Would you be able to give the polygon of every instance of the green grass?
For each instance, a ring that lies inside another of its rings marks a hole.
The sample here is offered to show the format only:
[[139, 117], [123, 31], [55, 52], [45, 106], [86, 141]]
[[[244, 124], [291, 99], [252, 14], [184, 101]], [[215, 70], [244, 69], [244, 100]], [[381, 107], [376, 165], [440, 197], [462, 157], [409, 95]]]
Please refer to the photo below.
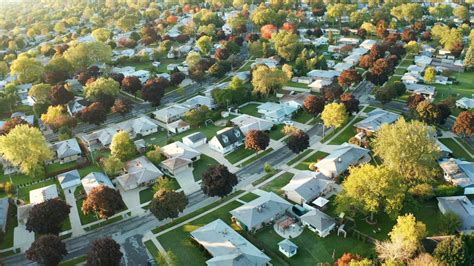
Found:
[[269, 192], [273, 192], [280, 195], [282, 191], [281, 192], [281, 188], [288, 184], [291, 180], [294, 175], [294, 174], [287, 172], [286, 172], [276, 178], [270, 182], [266, 184], [262, 187], [262, 189]]
[[149, 241], [145, 241], [144, 244], [148, 251], [154, 258], [158, 256], [159, 255], [159, 251], [157, 247], [155, 245], [152, 240], [147, 240]]
[[52, 178], [51, 179], [33, 184], [20, 188], [18, 188], [18, 198], [24, 200], [24, 201], [29, 203], [30, 199], [29, 198], [29, 192], [32, 190], [40, 188], [54, 184], [56, 184], [56, 185], [59, 190], [59, 186], [57, 180], [58, 179]]
[[234, 164], [256, 153], [255, 152], [254, 150], [245, 149], [242, 145], [241, 147], [234, 151], [224, 156], [230, 163]]
[[260, 104], [256, 104], [250, 103], [252, 104], [247, 104], [247, 105], [241, 108], [240, 109], [240, 113], [246, 114], [257, 117], [260, 117], [260, 115], [257, 110], [257, 108], [259, 105]]
[[89, 174], [89, 173], [94, 172], [103, 172], [103, 169], [98, 166], [93, 164], [89, 166], [78, 170], [81, 177], [82, 178]]
[[84, 229], [87, 231], [93, 230], [104, 226], [109, 224], [117, 222], [123, 219], [123, 217], [124, 216], [120, 215], [112, 218], [110, 218], [99, 223], [98, 223]]
[[277, 124], [279, 125], [274, 125], [274, 126], [271, 131], [270, 129], [269, 136], [270, 138], [274, 140], [278, 140], [282, 139], [285, 135], [283, 134], [282, 129], [284, 128], [284, 124]]
[[200, 159], [192, 164], [194, 168], [193, 170], [193, 174], [195, 181], [201, 180], [202, 178], [203, 173], [211, 166], [218, 165], [219, 163], [214, 159], [206, 155], [202, 154], [201, 153]]
[[308, 155], [309, 154], [315, 150], [309, 149], [308, 149], [304, 151], [298, 155], [293, 159], [288, 162], [287, 165], [291, 166], [292, 165], [300, 160], [304, 157]]
[[339, 131], [338, 135], [328, 143], [331, 145], [339, 145], [343, 143], [348, 141], [351, 137], [355, 136], [357, 133], [354, 126], [357, 122], [361, 121], [365, 118], [358, 117], [347, 126], [343, 131]]
[[407, 73], [407, 69], [405, 68], [397, 68], [394, 73], [394, 74], [401, 75], [403, 75], [406, 71]]
[[77, 166], [77, 162], [73, 161], [75, 162], [63, 163], [65, 164], [56, 163], [50, 164], [45, 166], [46, 172], [48, 176], [54, 173], [58, 173], [63, 172], [67, 170], [76, 168]]
[[249, 202], [258, 198], [259, 198], [259, 196], [253, 193], [249, 193], [239, 198], [243, 201], [248, 202]]
[[474, 148], [469, 145], [463, 138], [458, 137], [455, 139], [459, 141], [457, 142], [459, 142], [472, 154], [474, 154]]
[[368, 113], [376, 109], [378, 107], [371, 106], [367, 106], [366, 108], [365, 106], [364, 112], [367, 113]]
[[436, 91], [435, 102], [441, 101], [447, 97], [453, 95], [458, 99], [464, 97], [468, 97], [470, 98], [473, 93], [474, 95], [473, 79], [474, 81], [474, 72], [462, 72], [464, 73], [455, 74], [450, 77], [456, 78], [459, 84], [446, 85], [434, 84]]
[[290, 81], [284, 86], [292, 87], [301, 88], [308, 89], [308, 85], [303, 83], [293, 82], [294, 81]]
[[265, 150], [265, 151], [257, 153], [257, 155], [252, 157], [247, 160], [246, 160], [242, 163], [241, 164], [242, 167], [246, 166], [254, 162], [254, 161], [267, 155], [273, 151], [273, 148], [269, 148]]
[[316, 152], [310, 156], [304, 161], [295, 166], [294, 168], [300, 170], [309, 170], [310, 163], [311, 164], [317, 162], [318, 160], [323, 158], [327, 156], [329, 154], [321, 151], [318, 151]]
[[3, 239], [0, 244], [0, 249], [4, 249], [12, 247], [14, 242], [14, 228], [18, 226], [17, 215], [17, 209], [15, 205], [10, 204], [8, 212], [6, 231]]
[[82, 206], [84, 199], [80, 199], [76, 201], [76, 204], [80, 219], [81, 224], [83, 225], [91, 223], [97, 221], [98, 219], [97, 215], [94, 213], [90, 213], [86, 215], [82, 212]]
[[293, 121], [305, 124], [307, 122], [311, 119], [315, 117], [314, 116], [308, 113], [303, 111], [304, 110], [300, 110], [292, 119]]
[[409, 59], [405, 59], [398, 65], [401, 67], [405, 67], [405, 68], [413, 64], [414, 62], [414, 60]]
[[86, 261], [86, 256], [82, 256], [66, 261], [62, 262], [58, 265], [63, 266], [74, 266], [82, 263]]
[[259, 179], [253, 182], [252, 185], [254, 186], [258, 186], [256, 185], [260, 184], [273, 176], [279, 173], [282, 170], [273, 169], [275, 170], [273, 170], [265, 175]]
[[472, 160], [474, 158], [471, 158], [467, 152], [457, 143], [451, 138], [440, 138], [439, 141], [445, 145], [450, 149], [452, 150], [453, 154], [454, 157], [456, 158], [468, 160]]
[[205, 265], [205, 262], [210, 258], [203, 249], [199, 248], [197, 244], [191, 239], [190, 232], [195, 230], [217, 219], [221, 219], [225, 222], [229, 224], [231, 223], [231, 214], [228, 212], [242, 205], [240, 202], [233, 201], [215, 211], [205, 216], [188, 223], [185, 225], [157, 237], [158, 241], [161, 243], [165, 250], [169, 250], [176, 255], [179, 265]]

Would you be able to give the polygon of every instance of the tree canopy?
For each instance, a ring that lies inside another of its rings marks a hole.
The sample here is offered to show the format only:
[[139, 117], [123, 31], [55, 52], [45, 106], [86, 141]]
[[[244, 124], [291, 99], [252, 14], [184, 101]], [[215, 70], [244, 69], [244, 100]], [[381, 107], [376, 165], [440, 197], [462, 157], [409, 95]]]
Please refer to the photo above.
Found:
[[216, 196], [223, 197], [227, 195], [231, 192], [233, 188], [238, 182], [237, 176], [229, 171], [227, 167], [223, 165], [215, 165], [210, 167], [203, 173], [202, 180], [202, 189], [205, 194], [209, 196]]

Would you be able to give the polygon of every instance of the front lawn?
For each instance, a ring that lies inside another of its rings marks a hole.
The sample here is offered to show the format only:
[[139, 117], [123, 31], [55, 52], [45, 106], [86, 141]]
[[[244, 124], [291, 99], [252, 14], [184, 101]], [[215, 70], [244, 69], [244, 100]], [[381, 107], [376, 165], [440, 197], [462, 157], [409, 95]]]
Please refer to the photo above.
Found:
[[474, 72], [465, 72], [463, 73], [453, 74], [452, 77], [456, 79], [460, 83], [456, 84], [449, 84], [445, 85], [437, 84], [432, 85], [435, 86], [436, 90], [435, 102], [441, 101], [449, 96], [453, 95], [458, 99], [464, 97], [470, 98], [474, 92], [473, 82], [474, 78]]
[[[59, 190], [59, 186], [56, 178], [51, 178], [50, 179], [43, 181], [38, 182], [24, 187], [18, 188], [18, 199], [20, 199], [28, 203], [30, 202], [29, 193], [32, 190], [44, 187], [55, 184], [56, 185], [58, 190]], [[61, 190], [59, 194], [63, 194]]]
[[290, 81], [284, 86], [299, 88], [307, 89], [309, 90], [308, 84], [301, 83]]
[[240, 200], [247, 202], [249, 202], [258, 198], [259, 198], [259, 196], [253, 193], [249, 193], [245, 195], [241, 197], [240, 196]]
[[469, 155], [460, 145], [451, 138], [439, 138], [438, 140], [449, 148], [453, 153], [454, 158], [469, 160], [469, 161], [473, 159]]
[[152, 256], [154, 258], [155, 258], [159, 255], [159, 251], [155, 245], [152, 240], [147, 240], [149, 241], [145, 241], [144, 244], [148, 251]]
[[197, 161], [193, 163], [193, 174], [195, 181], [198, 181], [202, 179], [202, 176], [205, 171], [211, 166], [218, 165], [219, 163], [214, 159], [206, 155], [202, 154], [201, 153], [200, 159]]
[[347, 126], [343, 131], [339, 131], [338, 135], [328, 143], [331, 145], [339, 145], [345, 143], [343, 142], [348, 142], [349, 139], [357, 134], [354, 124], [355, 124], [363, 120], [365, 118], [358, 117]]
[[234, 151], [224, 156], [231, 164], [234, 164], [254, 154], [255, 154], [255, 152], [254, 150], [246, 149], [242, 146], [241, 147]]
[[285, 135], [283, 134], [282, 129], [283, 129], [285, 125], [283, 124], [277, 124], [279, 125], [274, 125], [274, 127], [270, 130], [269, 135], [270, 138], [274, 140], [278, 140], [282, 139]]
[[299, 110], [292, 119], [293, 121], [305, 124], [307, 122], [311, 119], [315, 117], [314, 116], [302, 110]]
[[304, 161], [295, 166], [294, 168], [300, 170], [309, 170], [309, 168], [310, 164], [314, 163], [328, 155], [329, 154], [321, 151], [318, 151], [316, 152], [310, 156]]
[[77, 162], [75, 161], [67, 163], [62, 164], [58, 163], [56, 163], [50, 164], [45, 166], [46, 174], [49, 176], [67, 171], [72, 170], [77, 168]]
[[17, 215], [17, 208], [14, 204], [10, 204], [8, 212], [6, 228], [6, 231], [0, 244], [0, 250], [12, 247], [14, 242], [14, 228], [18, 226]]
[[290, 166], [302, 159], [302, 158], [306, 156], [315, 150], [309, 149], [306, 150], [299, 154], [293, 159], [288, 162], [287, 165]]
[[240, 108], [240, 113], [246, 114], [249, 115], [256, 117], [260, 117], [260, 115], [257, 110], [257, 107], [261, 104], [257, 104], [251, 103], [252, 104], [248, 104], [243, 107]]
[[294, 175], [293, 173], [286, 172], [279, 176], [275, 178], [275, 179], [268, 183], [263, 186], [262, 189], [269, 192], [273, 192], [279, 195], [282, 193], [281, 188], [288, 184], [291, 180]]

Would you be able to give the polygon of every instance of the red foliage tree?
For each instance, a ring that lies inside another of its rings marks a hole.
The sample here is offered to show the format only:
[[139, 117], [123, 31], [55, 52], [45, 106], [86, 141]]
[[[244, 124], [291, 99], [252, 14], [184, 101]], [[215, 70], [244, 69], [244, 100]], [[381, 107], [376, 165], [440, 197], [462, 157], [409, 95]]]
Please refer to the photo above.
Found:
[[337, 261], [335, 264], [337, 266], [347, 266], [353, 261], [358, 261], [362, 259], [359, 255], [355, 254], [348, 253], [344, 253]]
[[370, 56], [376, 60], [383, 57], [385, 52], [385, 51], [382, 45], [376, 44], [377, 45], [373, 45], [370, 50]]
[[51, 88], [51, 90], [49, 94], [49, 98], [52, 105], [63, 105], [74, 99], [74, 94], [65, 88], [64, 84], [57, 84]]
[[26, 225], [26, 229], [31, 232], [32, 231], [39, 234], [51, 234], [58, 235], [64, 222], [69, 216], [71, 206], [67, 204], [62, 200], [58, 198], [54, 199], [50, 199], [44, 202], [34, 205], [30, 211]]
[[407, 104], [410, 109], [416, 109], [419, 103], [425, 100], [425, 97], [423, 95], [419, 94], [413, 94], [409, 96], [407, 100]]
[[270, 140], [269, 136], [265, 132], [258, 130], [250, 130], [247, 134], [245, 140], [245, 148], [254, 150], [258, 152], [259, 151], [265, 150], [268, 146], [270, 142]]
[[93, 124], [99, 125], [107, 120], [107, 113], [102, 103], [98, 102], [95, 102], [90, 105], [75, 115], [77, 117], [86, 122]]
[[14, 128], [18, 125], [24, 124], [28, 124], [27, 122], [19, 117], [14, 117], [3, 124], [0, 128], [0, 135], [5, 135], [7, 134]]
[[269, 39], [271, 39], [272, 35], [272, 34], [276, 32], [278, 28], [274, 25], [272, 24], [269, 24], [262, 26], [260, 32], [261, 30], [261, 34], [262, 38]]
[[129, 99], [123, 98], [119, 98], [117, 99], [116, 99], [113, 106], [112, 107], [112, 112], [121, 114], [123, 116], [128, 113], [132, 111], [133, 107], [132, 103]]
[[354, 97], [352, 93], [345, 93], [340, 96], [341, 103], [345, 104], [346, 110], [349, 113], [359, 112], [359, 100]]
[[315, 116], [321, 113], [324, 109], [325, 102], [323, 98], [318, 96], [312, 95], [310, 95], [306, 97], [303, 104], [303, 107], [306, 112]]
[[170, 24], [176, 24], [178, 19], [178, 17], [173, 15], [171, 15], [166, 18], [166, 22]]
[[158, 105], [160, 102], [162, 97], [164, 96], [165, 90], [170, 84], [170, 82], [166, 79], [162, 77], [157, 78], [148, 80], [142, 88], [141, 91], [143, 99], [150, 102], [155, 105]]
[[364, 55], [360, 58], [359, 65], [359, 66], [365, 69], [368, 69], [373, 65], [374, 61], [373, 57], [370, 55]]
[[342, 72], [338, 78], [338, 82], [341, 87], [348, 87], [352, 85], [353, 84], [360, 82], [362, 79], [361, 75], [354, 69], [347, 69]]
[[92, 242], [91, 248], [87, 254], [87, 259], [86, 266], [99, 265], [120, 265], [121, 260], [123, 255], [120, 249], [120, 245], [116, 241], [109, 237], [104, 237], [106, 238], [101, 238], [97, 239]]
[[416, 33], [414, 31], [407, 29], [403, 31], [401, 37], [403, 41], [407, 43], [411, 41], [416, 41], [417, 39]]
[[287, 147], [293, 152], [293, 153], [298, 154], [303, 151], [309, 147], [309, 135], [301, 130], [297, 130], [288, 137]]
[[66, 256], [68, 254], [65, 243], [62, 242], [59, 236], [51, 235], [43, 235], [33, 242], [30, 248], [25, 252], [27, 259], [31, 260], [43, 265], [58, 265], [65, 255]]
[[204, 193], [209, 196], [216, 196], [223, 197], [227, 195], [231, 192], [233, 188], [238, 182], [237, 176], [229, 171], [227, 167], [223, 165], [215, 165], [210, 167], [203, 173], [202, 180], [202, 189]]
[[121, 86], [122, 84], [122, 89], [130, 93], [134, 94], [138, 91], [141, 90], [142, 86], [141, 82], [139, 78], [135, 76], [126, 76], [122, 81]]
[[83, 203], [82, 208], [83, 213], [87, 215], [87, 214], [92, 213], [97, 213], [100, 218], [103, 219], [107, 218], [113, 215], [119, 211], [125, 208], [125, 204], [123, 202], [119, 192], [116, 190], [106, 186], [100, 185], [101, 186], [94, 187], [87, 196]]
[[290, 32], [294, 32], [292, 33], [296, 32], [297, 28], [294, 24], [289, 22], [285, 22], [282, 27], [282, 31], [283, 30]]
[[453, 132], [461, 136], [466, 137], [470, 137], [474, 135], [474, 111], [470, 110], [466, 111], [464, 111], [459, 114], [452, 128]]

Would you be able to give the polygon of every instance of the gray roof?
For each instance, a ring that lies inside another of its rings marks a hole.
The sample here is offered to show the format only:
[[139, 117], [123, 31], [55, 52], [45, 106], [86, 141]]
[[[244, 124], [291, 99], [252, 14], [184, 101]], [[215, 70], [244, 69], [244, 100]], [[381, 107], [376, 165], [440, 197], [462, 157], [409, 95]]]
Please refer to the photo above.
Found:
[[0, 199], [0, 229], [4, 231], [5, 231], [5, 229], [7, 222], [8, 215], [9, 201], [7, 197]]
[[335, 224], [335, 220], [331, 217], [321, 211], [317, 209], [314, 209], [310, 211], [301, 216], [301, 220], [309, 224], [315, 228], [320, 231], [324, 231], [326, 230]]
[[337, 175], [341, 174], [349, 168], [349, 166], [354, 165], [365, 156], [369, 154], [369, 150], [362, 148], [352, 144], [345, 143], [336, 149], [330, 154], [323, 159], [316, 163], [316, 167], [322, 171], [323, 173], [327, 171], [333, 172]]
[[57, 176], [59, 182], [62, 188], [65, 189], [72, 187], [76, 185], [80, 184], [80, 175], [78, 171], [78, 170], [75, 169], [61, 174]]
[[438, 204], [442, 213], [446, 213], [451, 212], [457, 214], [461, 218], [462, 224], [460, 230], [465, 231], [474, 231], [474, 203], [465, 196], [455, 196], [451, 197], [437, 197]]
[[250, 265], [261, 266], [266, 265], [270, 260], [270, 258], [257, 248], [254, 246], [246, 239], [236, 232], [228, 225], [221, 220], [218, 219], [214, 221], [192, 232], [191, 231], [191, 236], [211, 254], [213, 258], [207, 261], [207, 265], [224, 266], [232, 265], [235, 266], [245, 266]]
[[294, 176], [288, 184], [281, 189], [287, 191], [293, 191], [299, 195], [303, 199], [307, 202], [312, 201], [322, 193], [330, 183], [334, 183], [334, 180], [329, 180], [326, 176], [319, 172], [306, 171], [302, 171]]
[[83, 154], [78, 143], [76, 139], [75, 138], [71, 138], [71, 139], [66, 140], [55, 143], [53, 147], [57, 154], [57, 157], [60, 159], [66, 158], [71, 156]]
[[449, 181], [453, 183], [462, 187], [466, 187], [474, 185], [474, 163], [451, 158], [451, 159], [446, 160], [439, 162], [440, 167], [442, 168], [445, 173], [449, 175]]
[[249, 202], [229, 212], [238, 220], [238, 221], [246, 225], [250, 230], [260, 225], [264, 222], [266, 222], [277, 216], [285, 213], [292, 205], [288, 202], [274, 193], [270, 192], [262, 196]]
[[284, 250], [289, 253], [291, 253], [297, 250], [298, 246], [289, 240], [287, 239], [285, 239], [278, 243], [279, 247], [280, 247]]
[[243, 142], [245, 138], [245, 137], [242, 131], [237, 127], [232, 127], [219, 131], [219, 133], [214, 137], [216, 137], [223, 148], [227, 147], [239, 142]]
[[400, 116], [400, 115], [392, 112], [386, 111], [378, 108], [368, 113], [368, 117], [354, 125], [356, 128], [360, 128], [371, 132], [375, 132], [384, 124], [390, 124], [396, 121]]
[[206, 137], [203, 133], [199, 132], [196, 132], [187, 136], [183, 137], [183, 139], [185, 138], [189, 140], [194, 143], [195, 143], [203, 139], [206, 139]]
[[104, 174], [105, 173], [97, 172], [91, 172], [82, 179], [81, 182], [86, 193], [88, 195], [92, 189], [98, 186], [103, 185], [113, 189], [115, 189], [115, 188], [109, 177]]

